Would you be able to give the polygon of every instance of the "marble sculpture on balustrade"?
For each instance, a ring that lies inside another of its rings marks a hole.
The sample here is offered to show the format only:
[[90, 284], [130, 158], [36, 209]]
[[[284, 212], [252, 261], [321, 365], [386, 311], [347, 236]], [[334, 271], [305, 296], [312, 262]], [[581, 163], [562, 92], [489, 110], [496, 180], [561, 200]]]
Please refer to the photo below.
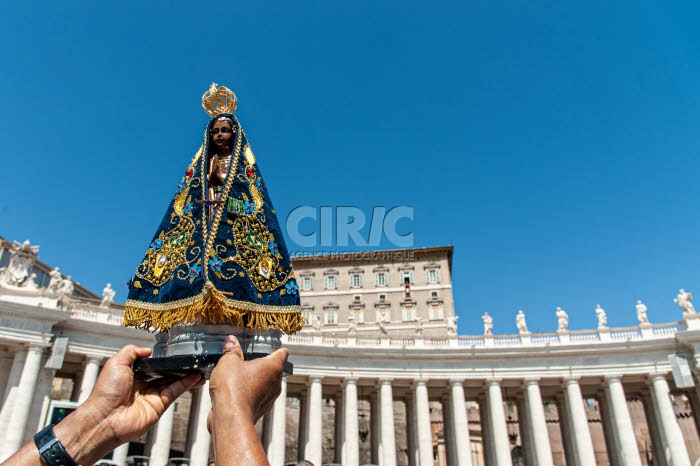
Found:
[[103, 297], [101, 302], [100, 307], [109, 307], [110, 304], [114, 302], [114, 299], [116, 292], [115, 290], [111, 288], [111, 283], [107, 283], [104, 289], [103, 290]]
[[526, 322], [526, 317], [523, 311], [519, 310], [517, 315], [516, 318], [516, 325], [520, 334], [525, 334], [529, 333]]
[[607, 315], [605, 311], [600, 305], [601, 304], [597, 304], [596, 307], [595, 311], [598, 321], [598, 329], [603, 329], [607, 328]]
[[422, 338], [423, 332], [423, 319], [417, 316], [415, 319], [416, 331], [416, 335], [418, 338]]
[[673, 300], [682, 308], [684, 315], [692, 315], [697, 314], [692, 303], [691, 304], [692, 297], [691, 293], [687, 292], [683, 289], [680, 289], [678, 296]]
[[484, 326], [484, 335], [492, 335], [493, 329], [493, 319], [488, 313], [486, 311], [482, 317], [482, 321]]
[[649, 321], [647, 315], [647, 306], [640, 300], [638, 300], [636, 306], [635, 305], [638, 320], [640, 324], [649, 324]]
[[459, 317], [457, 316], [450, 316], [446, 319], [447, 323], [447, 327], [448, 333], [450, 335], [456, 335], [457, 333], [457, 321]]
[[558, 331], [566, 331], [568, 327], [568, 314], [561, 307], [557, 307], [556, 310], [556, 314], [558, 321]]

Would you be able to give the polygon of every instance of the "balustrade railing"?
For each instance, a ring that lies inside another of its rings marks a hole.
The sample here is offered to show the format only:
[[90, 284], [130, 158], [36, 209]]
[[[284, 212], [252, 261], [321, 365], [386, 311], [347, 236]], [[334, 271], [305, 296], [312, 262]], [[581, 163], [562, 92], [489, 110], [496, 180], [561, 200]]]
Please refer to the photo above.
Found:
[[[385, 335], [378, 337], [359, 336], [355, 333], [343, 333], [344, 328], [340, 327], [340, 335], [323, 335], [323, 331], [309, 330], [283, 338], [286, 344], [301, 345], [352, 347], [384, 347], [416, 349], [429, 348], [451, 349], [501, 347], [584, 345], [612, 342], [638, 341], [674, 338], [678, 332], [686, 330], [687, 321], [656, 324], [643, 324], [639, 326], [629, 327], [566, 331], [547, 333], [491, 335], [456, 335], [445, 338], [424, 338], [419, 333], [414, 336], [399, 335], [395, 336]], [[27, 290], [13, 290], [0, 288], [0, 298], [6, 293], [9, 303], [32, 296], [37, 300], [36, 306], [69, 313], [73, 319], [117, 326], [121, 325], [125, 305], [114, 303], [104, 306], [97, 300], [73, 296], [61, 299], [47, 295], [45, 291], [31, 293]]]

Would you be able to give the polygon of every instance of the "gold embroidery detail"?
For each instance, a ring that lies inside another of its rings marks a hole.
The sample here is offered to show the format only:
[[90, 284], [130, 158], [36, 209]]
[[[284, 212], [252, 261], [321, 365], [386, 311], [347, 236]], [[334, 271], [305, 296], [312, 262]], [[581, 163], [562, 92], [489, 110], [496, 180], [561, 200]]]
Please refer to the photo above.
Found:
[[235, 257], [224, 260], [233, 260], [245, 269], [251, 282], [259, 291], [268, 292], [278, 288], [288, 281], [288, 274], [279, 270], [278, 254], [274, 255], [269, 251], [268, 244], [272, 240], [272, 236], [263, 223], [254, 215], [247, 215], [236, 220], [233, 228], [234, 238], [237, 253]]
[[257, 212], [261, 212], [263, 209], [263, 199], [261, 194], [253, 180], [249, 184], [249, 190], [254, 203], [256, 213]]
[[148, 303], [135, 300], [127, 300], [124, 315], [123, 325], [136, 327], [155, 332], [167, 330], [178, 324], [198, 323], [202, 322], [207, 323], [243, 326], [253, 329], [260, 329], [277, 328], [289, 334], [299, 331], [303, 326], [303, 319], [300, 314], [300, 305], [286, 306], [275, 306], [230, 299], [221, 292], [215, 289], [211, 283], [207, 283], [202, 292], [193, 297], [162, 304]]
[[157, 239], [161, 241], [161, 247], [154, 251], [152, 247], [147, 250], [145, 259], [137, 269], [135, 274], [136, 276], [149, 282], [155, 286], [161, 286], [166, 282], [171, 279], [174, 273], [175, 269], [183, 264], [189, 264], [187, 257], [188, 239], [193, 237], [195, 226], [191, 219], [185, 215], [181, 215], [171, 219], [171, 223], [176, 224], [175, 228], [167, 232], [161, 231]]
[[251, 166], [255, 164], [256, 160], [251, 148], [249, 144], [246, 144], [245, 148], [244, 149], [244, 156], [247, 164]]
[[[179, 215], [184, 215], [183, 210], [185, 202], [189, 194], [190, 186], [192, 179], [190, 178], [183, 181], [186, 185], [182, 192], [177, 195], [173, 207], [174, 211], [170, 216]], [[192, 161], [186, 170], [193, 170], [197, 163], [204, 149], [204, 145], [202, 145], [196, 153]]]

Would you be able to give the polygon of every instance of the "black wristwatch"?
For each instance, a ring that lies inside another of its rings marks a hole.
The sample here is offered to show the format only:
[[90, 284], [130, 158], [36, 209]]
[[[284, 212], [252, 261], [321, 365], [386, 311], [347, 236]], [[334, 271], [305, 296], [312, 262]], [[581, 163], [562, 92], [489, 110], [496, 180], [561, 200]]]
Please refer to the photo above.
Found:
[[61, 442], [57, 439], [53, 431], [54, 424], [50, 424], [38, 433], [34, 435], [34, 441], [38, 449], [39, 454], [48, 466], [79, 466], [68, 453]]

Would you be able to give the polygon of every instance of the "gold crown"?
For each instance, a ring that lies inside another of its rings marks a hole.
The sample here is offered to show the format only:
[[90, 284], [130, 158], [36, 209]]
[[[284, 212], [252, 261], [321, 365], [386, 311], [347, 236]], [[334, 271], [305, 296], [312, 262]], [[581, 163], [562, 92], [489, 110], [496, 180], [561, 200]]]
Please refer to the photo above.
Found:
[[218, 87], [216, 83], [212, 83], [208, 91], [203, 94], [202, 99], [202, 105], [205, 111], [212, 117], [216, 117], [222, 114], [234, 114], [237, 104], [237, 99], [234, 93], [224, 86]]

